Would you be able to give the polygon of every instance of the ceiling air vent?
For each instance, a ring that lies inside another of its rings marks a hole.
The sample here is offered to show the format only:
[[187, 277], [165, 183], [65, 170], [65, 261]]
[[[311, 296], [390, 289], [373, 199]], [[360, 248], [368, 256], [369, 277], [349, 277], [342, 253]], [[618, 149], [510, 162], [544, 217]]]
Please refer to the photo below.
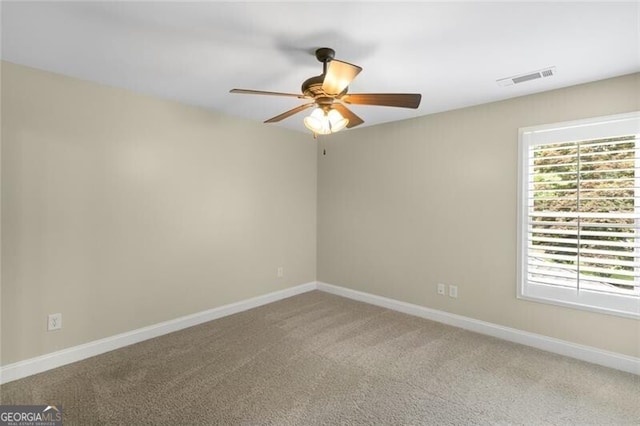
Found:
[[544, 69], [514, 76], [501, 79], [497, 80], [498, 86], [508, 86], [523, 83], [527, 81], [554, 76], [556, 73], [556, 67], [549, 67]]

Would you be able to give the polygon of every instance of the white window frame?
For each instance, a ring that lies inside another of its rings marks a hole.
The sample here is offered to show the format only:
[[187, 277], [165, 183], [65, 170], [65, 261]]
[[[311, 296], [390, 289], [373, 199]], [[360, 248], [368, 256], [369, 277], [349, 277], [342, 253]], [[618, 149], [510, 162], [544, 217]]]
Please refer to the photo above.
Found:
[[[529, 169], [529, 160], [528, 151], [531, 146], [620, 136], [634, 134], [640, 139], [640, 111], [630, 113], [529, 127], [519, 128], [518, 163], [518, 274], [517, 298], [523, 299], [632, 318], [640, 319], [640, 297], [605, 293], [581, 289], [566, 288], [528, 282], [527, 258], [528, 226], [529, 206], [528, 202], [529, 184], [527, 176]], [[640, 212], [640, 206], [636, 205], [636, 212]], [[636, 287], [637, 293], [640, 296], [640, 288]]]

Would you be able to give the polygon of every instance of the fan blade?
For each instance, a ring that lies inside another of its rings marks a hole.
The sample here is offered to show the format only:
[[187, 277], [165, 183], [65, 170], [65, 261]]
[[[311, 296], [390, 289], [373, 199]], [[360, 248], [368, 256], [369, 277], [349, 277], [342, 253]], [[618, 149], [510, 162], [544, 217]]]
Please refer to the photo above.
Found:
[[322, 89], [327, 95], [338, 95], [349, 85], [362, 70], [362, 68], [358, 66], [337, 60], [333, 60], [328, 63], [328, 68], [323, 82]]
[[263, 123], [271, 123], [278, 122], [282, 120], [300, 112], [316, 104], [314, 103], [309, 103], [297, 107], [283, 113], [267, 120]]
[[371, 105], [398, 107], [417, 109], [421, 100], [421, 94], [348, 94], [339, 99], [348, 104]]
[[361, 124], [365, 122], [363, 120], [344, 105], [337, 103], [332, 104], [332, 108], [336, 109], [343, 117], [349, 120], [349, 121], [346, 127], [348, 128], [352, 128]]
[[278, 92], [262, 91], [246, 89], [232, 89], [229, 93], [247, 94], [262, 95], [280, 96], [289, 97], [295, 97], [301, 99], [307, 98], [306, 96], [302, 95], [286, 93]]

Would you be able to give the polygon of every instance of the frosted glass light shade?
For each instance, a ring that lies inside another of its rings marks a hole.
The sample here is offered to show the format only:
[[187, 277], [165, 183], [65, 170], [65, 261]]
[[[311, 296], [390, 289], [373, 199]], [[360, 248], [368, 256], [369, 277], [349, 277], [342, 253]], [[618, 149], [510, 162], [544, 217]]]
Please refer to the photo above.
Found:
[[346, 127], [348, 123], [348, 119], [345, 119], [336, 109], [331, 109], [328, 113], [327, 117], [330, 124], [331, 132], [337, 132], [341, 130]]
[[331, 109], [327, 114], [322, 108], [315, 108], [309, 116], [304, 119], [305, 126], [314, 133], [324, 135], [334, 133], [343, 129], [348, 124], [348, 120], [342, 117], [342, 115], [336, 110]]
[[307, 128], [316, 134], [330, 134], [331, 131], [328, 125], [328, 121], [323, 110], [320, 108], [315, 108], [309, 116], [304, 119], [304, 123]]

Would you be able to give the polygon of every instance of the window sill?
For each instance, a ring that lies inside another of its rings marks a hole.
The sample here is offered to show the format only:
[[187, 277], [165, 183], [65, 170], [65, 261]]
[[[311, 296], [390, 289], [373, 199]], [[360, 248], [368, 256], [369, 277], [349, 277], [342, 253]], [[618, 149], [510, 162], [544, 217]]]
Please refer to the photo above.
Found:
[[528, 283], [524, 292], [520, 290], [517, 296], [519, 299], [583, 310], [604, 314], [640, 320], [640, 299], [636, 296], [630, 296], [602, 293], [585, 290], [580, 291], [580, 293], [573, 289], [542, 285]]

